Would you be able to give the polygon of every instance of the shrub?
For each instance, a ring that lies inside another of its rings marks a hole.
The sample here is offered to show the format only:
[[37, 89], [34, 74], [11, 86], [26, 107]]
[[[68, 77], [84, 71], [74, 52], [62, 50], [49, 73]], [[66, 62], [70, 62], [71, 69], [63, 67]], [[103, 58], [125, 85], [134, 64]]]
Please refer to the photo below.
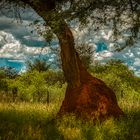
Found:
[[36, 59], [33, 61], [28, 61], [27, 63], [27, 67], [28, 71], [32, 71], [37, 70], [35, 71], [41, 72], [46, 71], [50, 68], [51, 64], [47, 64], [46, 60], [37, 58], [38, 59]]
[[63, 83], [62, 85], [61, 76], [55, 72], [51, 71], [43, 72], [39, 72], [35, 70], [34, 71], [30, 71], [23, 74], [19, 77], [18, 78], [9, 80], [8, 87], [9, 85], [9, 91], [13, 93], [17, 88], [17, 96], [20, 100], [24, 101], [35, 102], [45, 102], [49, 103], [57, 100], [58, 97], [59, 101], [62, 97], [63, 99], [63, 94], [66, 86]]
[[140, 78], [136, 77], [133, 72], [134, 71], [129, 70], [129, 68], [124, 64], [120, 61], [118, 60], [116, 61], [112, 60], [108, 62], [104, 65], [100, 65], [92, 66], [90, 69], [91, 73], [98, 78], [102, 79], [111, 89], [115, 92], [118, 99], [121, 99], [127, 95], [128, 95], [128, 91], [132, 93], [131, 94], [135, 93], [132, 91], [139, 92], [140, 92]]

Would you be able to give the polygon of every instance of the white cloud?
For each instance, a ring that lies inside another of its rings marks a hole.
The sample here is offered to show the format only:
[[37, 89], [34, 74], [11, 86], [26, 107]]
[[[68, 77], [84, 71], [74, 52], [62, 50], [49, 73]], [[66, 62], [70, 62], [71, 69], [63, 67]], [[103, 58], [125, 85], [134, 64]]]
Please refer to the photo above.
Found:
[[18, 59], [20, 60], [25, 59], [29, 56], [38, 55], [41, 53], [42, 54], [47, 54], [49, 51], [48, 47], [44, 47], [43, 49], [40, 47], [36, 48], [38, 47], [29, 47], [23, 44], [22, 45], [20, 41], [15, 39], [12, 34], [7, 33], [3, 31], [0, 31], [0, 40], [1, 44], [0, 53], [0, 57], [5, 58]]
[[45, 41], [45, 39], [43, 37], [39, 36], [40, 37], [35, 36], [31, 36], [27, 35], [28, 36], [24, 36], [23, 38], [29, 40], [33, 40], [37, 41], [35, 40], [40, 41]]
[[140, 58], [135, 58], [134, 66], [135, 64], [135, 66], [139, 66], [140, 68]]

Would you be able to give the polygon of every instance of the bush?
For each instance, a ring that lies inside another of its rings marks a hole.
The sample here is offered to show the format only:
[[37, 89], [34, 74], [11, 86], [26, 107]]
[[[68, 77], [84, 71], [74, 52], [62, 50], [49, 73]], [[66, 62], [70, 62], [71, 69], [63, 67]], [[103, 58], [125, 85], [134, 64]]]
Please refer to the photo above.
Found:
[[45, 80], [47, 83], [47, 84], [51, 85], [55, 85], [56, 83], [61, 86], [65, 83], [65, 79], [63, 74], [62, 71], [57, 71], [49, 70], [46, 72], [44, 72], [44, 76]]
[[30, 71], [23, 74], [19, 77], [18, 78], [9, 80], [8, 87], [9, 85], [9, 91], [12, 92], [13, 95], [16, 90], [18, 92], [16, 93], [19, 100], [23, 101], [36, 102], [45, 102], [49, 103], [55, 101], [56, 101], [57, 97], [58, 99], [63, 98], [63, 94], [65, 89], [65, 86], [66, 85], [62, 84], [61, 78], [60, 80], [61, 76], [55, 72], [51, 71], [43, 72], [39, 72], [35, 70], [34, 71]]
[[93, 55], [95, 51], [94, 51], [92, 46], [88, 44], [84, 43], [80, 43], [82, 44], [77, 44], [76, 47], [76, 49], [79, 55], [82, 62], [87, 69], [91, 67], [90, 66], [93, 60]]
[[133, 71], [129, 70], [129, 68], [124, 64], [120, 61], [119, 60], [117, 61], [112, 60], [107, 63], [108, 64], [103, 65], [99, 65], [99, 64], [90, 68], [91, 73], [98, 78], [102, 79], [116, 94], [116, 95], [119, 100], [123, 98], [124, 97], [129, 96], [128, 94], [128, 90], [131, 94], [135, 93], [132, 91], [139, 92], [140, 92], [140, 78], [139, 78], [135, 76]]

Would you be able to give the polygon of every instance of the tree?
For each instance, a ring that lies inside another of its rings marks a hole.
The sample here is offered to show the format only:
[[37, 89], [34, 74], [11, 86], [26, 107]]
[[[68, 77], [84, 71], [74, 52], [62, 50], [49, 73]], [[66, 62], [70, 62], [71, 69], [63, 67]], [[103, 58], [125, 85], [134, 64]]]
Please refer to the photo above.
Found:
[[83, 64], [85, 67], [85, 68], [89, 69], [91, 64], [93, 60], [93, 56], [95, 52], [96, 51], [92, 49], [94, 48], [90, 45], [85, 43], [80, 43], [82, 44], [78, 44], [74, 47], [76, 47], [76, 51], [77, 51]]
[[[137, 33], [140, 24], [139, 19], [139, 8], [140, 4], [139, 0], [105, 0], [19, 0], [8, 0], [15, 8], [17, 5], [24, 6], [29, 6], [35, 10], [44, 20], [47, 26], [49, 26], [52, 32], [57, 36], [61, 50], [62, 67], [64, 74], [66, 80], [68, 84], [66, 92], [65, 98], [60, 109], [59, 114], [73, 113], [78, 116], [89, 118], [88, 117], [95, 119], [101, 119], [99, 120], [105, 119], [111, 116], [118, 117], [123, 114], [123, 111], [119, 108], [115, 94], [104, 82], [90, 75], [82, 63], [77, 52], [76, 53], [75, 46], [74, 37], [70, 28], [69, 22], [76, 19], [83, 25], [88, 23], [88, 21], [93, 21], [93, 24], [99, 23], [98, 24], [103, 26], [103, 23], [108, 24], [109, 21], [113, 26], [115, 37], [120, 33], [120, 26], [125, 25], [131, 24], [131, 28], [129, 28], [133, 33]], [[129, 20], [125, 20], [128, 16]], [[126, 17], [122, 17], [124, 14]], [[135, 36], [138, 34], [134, 34]]]
[[27, 61], [27, 67], [28, 71], [38, 70], [36, 71], [41, 72], [49, 70], [49, 69], [51, 65], [52, 64], [47, 64], [45, 60], [42, 59], [41, 61], [38, 57], [37, 59], [36, 59], [33, 61]]
[[14, 68], [10, 67], [6, 67], [4, 68], [0, 68], [0, 79], [4, 78], [15, 79], [18, 75], [18, 70], [17, 72]]

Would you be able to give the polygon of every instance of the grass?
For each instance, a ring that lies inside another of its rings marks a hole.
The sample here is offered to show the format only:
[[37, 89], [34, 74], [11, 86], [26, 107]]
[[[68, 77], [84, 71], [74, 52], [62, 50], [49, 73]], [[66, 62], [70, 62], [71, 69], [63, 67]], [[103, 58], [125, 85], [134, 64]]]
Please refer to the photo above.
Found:
[[78, 119], [72, 114], [68, 116], [64, 116], [60, 118], [57, 117], [57, 113], [60, 107], [64, 94], [65, 87], [51, 86], [50, 92], [51, 100], [50, 104], [40, 103], [36, 102], [30, 103], [32, 102], [10, 102], [0, 101], [0, 140], [140, 140], [140, 78], [134, 76], [132, 72], [125, 66], [119, 63], [112, 64], [108, 64], [104, 66], [100, 66], [92, 68], [91, 72], [99, 78], [106, 82], [108, 86], [109, 86], [115, 91], [118, 101], [119, 105], [122, 109], [126, 115], [126, 116], [117, 120], [111, 118], [101, 123], [99, 122], [86, 121]]
[[56, 116], [56, 112], [57, 114], [59, 108], [59, 104], [54, 104], [54, 103], [49, 105], [37, 103], [0, 103], [0, 139], [3, 140], [139, 140], [140, 138], [140, 104], [138, 104], [134, 107], [133, 105], [129, 106], [122, 103], [124, 109], [128, 110], [129, 107], [129, 112], [125, 112], [127, 116], [119, 120], [115, 120], [111, 118], [102, 123], [98, 122], [96, 122], [96, 124], [91, 121], [84, 122], [84, 121], [76, 118], [72, 115], [61, 117], [63, 118], [57, 118]]
[[49, 106], [44, 104], [34, 103], [1, 103], [0, 106], [0, 139], [9, 140], [22, 140], [20, 139], [30, 140], [34, 139], [39, 140], [44, 140], [49, 137], [53, 137], [53, 133], [47, 133], [47, 131], [51, 131], [52, 129], [56, 134], [55, 130], [57, 131], [54, 125], [51, 123], [54, 118], [55, 117], [58, 110], [58, 104], [50, 104]]

